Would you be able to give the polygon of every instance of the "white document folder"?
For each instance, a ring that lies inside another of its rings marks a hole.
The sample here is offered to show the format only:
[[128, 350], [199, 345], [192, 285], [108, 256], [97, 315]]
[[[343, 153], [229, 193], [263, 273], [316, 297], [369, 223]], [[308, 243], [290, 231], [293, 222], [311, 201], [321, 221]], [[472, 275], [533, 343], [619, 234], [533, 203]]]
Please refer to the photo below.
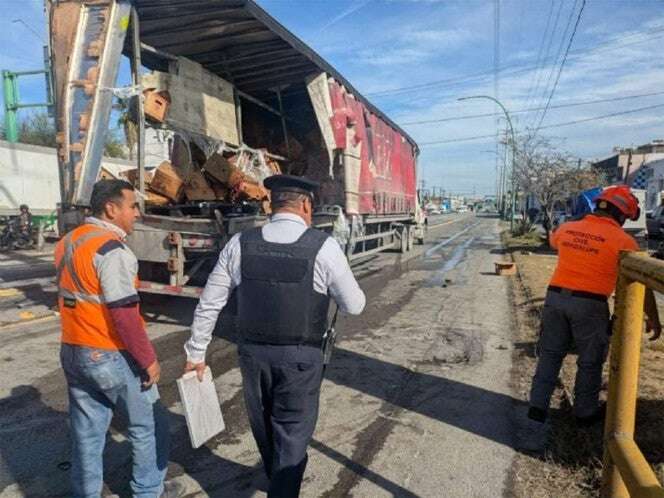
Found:
[[199, 381], [194, 370], [186, 373], [180, 378], [176, 380], [190, 437], [193, 448], [197, 448], [222, 431], [225, 427], [218, 396], [209, 366], [205, 368], [203, 380]]

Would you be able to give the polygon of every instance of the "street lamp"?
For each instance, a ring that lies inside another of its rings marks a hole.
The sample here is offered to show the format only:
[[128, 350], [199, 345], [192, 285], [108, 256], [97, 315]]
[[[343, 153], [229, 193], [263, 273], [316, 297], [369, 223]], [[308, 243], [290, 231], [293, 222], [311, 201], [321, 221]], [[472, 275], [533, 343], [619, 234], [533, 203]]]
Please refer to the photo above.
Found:
[[487, 99], [492, 101], [498, 105], [504, 113], [510, 129], [512, 146], [512, 162], [511, 181], [512, 185], [511, 192], [511, 206], [510, 229], [512, 232], [514, 228], [514, 221], [516, 197], [515, 180], [516, 143], [515, 138], [515, 134], [511, 119], [508, 112], [501, 102], [492, 96], [484, 95], [477, 95], [475, 96], [471, 96], [458, 98], [457, 101], [462, 101], [474, 99]]

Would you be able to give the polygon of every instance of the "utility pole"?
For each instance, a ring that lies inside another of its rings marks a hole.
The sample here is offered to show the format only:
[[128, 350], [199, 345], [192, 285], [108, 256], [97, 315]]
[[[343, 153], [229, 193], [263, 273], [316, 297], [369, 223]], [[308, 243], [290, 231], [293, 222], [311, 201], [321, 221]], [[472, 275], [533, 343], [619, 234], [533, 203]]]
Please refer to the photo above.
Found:
[[463, 101], [473, 99], [487, 99], [496, 103], [501, 109], [505, 115], [508, 123], [511, 135], [512, 153], [512, 164], [511, 179], [512, 189], [511, 187], [510, 231], [513, 231], [514, 227], [514, 221], [516, 198], [516, 181], [515, 172], [516, 150], [516, 142], [514, 128], [509, 113], [500, 101], [493, 97], [486, 95], [479, 95], [475, 96], [463, 97], [456, 100]]

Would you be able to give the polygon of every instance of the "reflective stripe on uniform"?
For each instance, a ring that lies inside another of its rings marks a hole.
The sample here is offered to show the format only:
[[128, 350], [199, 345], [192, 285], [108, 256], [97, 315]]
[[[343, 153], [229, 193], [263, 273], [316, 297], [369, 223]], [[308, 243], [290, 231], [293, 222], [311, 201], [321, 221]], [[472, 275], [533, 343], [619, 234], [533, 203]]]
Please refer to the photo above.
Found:
[[[100, 229], [93, 230], [83, 235], [73, 242], [71, 241], [73, 232], [70, 232], [63, 240], [64, 249], [62, 258], [59, 263], [56, 272], [56, 284], [59, 289], [59, 295], [64, 298], [72, 299], [96, 303], [100, 304], [104, 302], [103, 296], [86, 293], [80, 279], [75, 270], [73, 262], [75, 250], [83, 244], [91, 239], [107, 232], [107, 230]], [[66, 267], [76, 291], [70, 291], [62, 288], [60, 284], [63, 271]]]
[[74, 292], [63, 289], [59, 289], [59, 296], [65, 299], [72, 299], [80, 301], [93, 302], [91, 303], [102, 304], [106, 302], [103, 296], [94, 294], [90, 294], [81, 292]]

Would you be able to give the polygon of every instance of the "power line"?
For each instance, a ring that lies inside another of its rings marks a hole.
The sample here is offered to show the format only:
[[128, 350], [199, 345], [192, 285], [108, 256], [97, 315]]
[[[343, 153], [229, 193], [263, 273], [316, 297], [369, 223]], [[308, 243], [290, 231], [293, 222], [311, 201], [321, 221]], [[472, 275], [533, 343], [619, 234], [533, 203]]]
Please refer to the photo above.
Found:
[[[561, 57], [572, 21], [575, 13], [578, 0], [574, 0], [568, 16], [567, 22], [561, 37], [553, 60], [541, 94], [541, 102], [545, 102], [547, 94], [549, 93], [548, 89], [550, 88], [551, 81], [556, 71], [556, 67]], [[565, 2], [561, 1], [561, 7]]]
[[[566, 104], [561, 104], [550, 106], [549, 109], [555, 109], [614, 102], [656, 96], [664, 95], [664, 92], [656, 92], [631, 95], [626, 96], [575, 102]], [[425, 120], [414, 121], [399, 123], [402, 126], [427, 124], [444, 122], [480, 118], [486, 117], [505, 116], [501, 111], [494, 113], [486, 113], [456, 116], [452, 116], [444, 118]], [[528, 108], [510, 111], [510, 115], [537, 111], [545, 109], [543, 107]]]
[[[419, 84], [393, 88], [376, 92], [367, 93], [366, 95], [372, 97], [377, 97], [390, 96], [402, 93], [408, 93], [423, 90], [428, 90], [432, 87], [453, 83], [461, 83], [475, 79], [493, 75], [493, 68], [491, 69], [456, 77], [441, 79]], [[651, 42], [664, 36], [664, 34], [656, 37], [648, 36], [653, 34], [664, 33], [664, 26], [661, 25], [654, 28], [644, 31], [624, 36], [622, 40], [636, 37], [640, 37], [640, 39], [625, 43], [613, 44], [616, 40], [612, 40], [589, 47], [582, 47], [574, 50], [570, 50], [569, 55], [580, 57], [586, 53], [594, 53], [613, 50], [646, 42]], [[518, 63], [504, 65], [500, 70], [501, 72], [511, 69], [518, 69], [508, 75], [514, 75], [538, 68], [537, 65]]]
[[[552, 0], [549, 3], [549, 10], [548, 14], [545, 28], [539, 47], [536, 59], [536, 65], [538, 70], [542, 62], [543, 50], [546, 41], [548, 32], [553, 12], [555, 2]], [[533, 74], [531, 81], [525, 101], [527, 106], [529, 104], [532, 92], [534, 88], [536, 76], [537, 76], [537, 69]]]
[[[664, 107], [664, 104], [658, 104], [629, 110], [616, 112], [589, 118], [584, 118], [576, 120], [548, 125], [540, 127], [540, 129], [549, 129], [567, 126], [600, 120], [608, 118], [640, 112]], [[470, 141], [482, 139], [493, 138], [494, 134], [489, 135], [483, 135], [464, 137], [453, 139], [419, 143], [418, 146], [423, 146], [443, 144]]]
[[540, 119], [537, 127], [535, 131], [539, 130], [545, 117], [558, 84], [566, 61], [571, 47], [576, 33], [586, 4], [586, 0], [582, 0], [581, 8], [580, 9], [571, 35], [563, 58], [555, 81]]
[[[548, 41], [547, 46], [541, 66], [539, 65], [535, 72], [537, 76], [537, 78], [534, 89], [532, 87], [528, 94], [528, 99], [525, 105], [529, 105], [531, 101], [531, 95], [530, 91], [532, 91], [532, 97], [534, 100], [533, 104], [536, 102], [538, 93], [543, 75], [545, 72], [546, 62], [549, 58], [552, 42], [553, 44], [554, 34], [557, 27], [564, 2], [564, 0], [560, 0], [560, 2], [552, 29]], [[551, 7], [552, 9], [556, 1], [551, 0]]]

